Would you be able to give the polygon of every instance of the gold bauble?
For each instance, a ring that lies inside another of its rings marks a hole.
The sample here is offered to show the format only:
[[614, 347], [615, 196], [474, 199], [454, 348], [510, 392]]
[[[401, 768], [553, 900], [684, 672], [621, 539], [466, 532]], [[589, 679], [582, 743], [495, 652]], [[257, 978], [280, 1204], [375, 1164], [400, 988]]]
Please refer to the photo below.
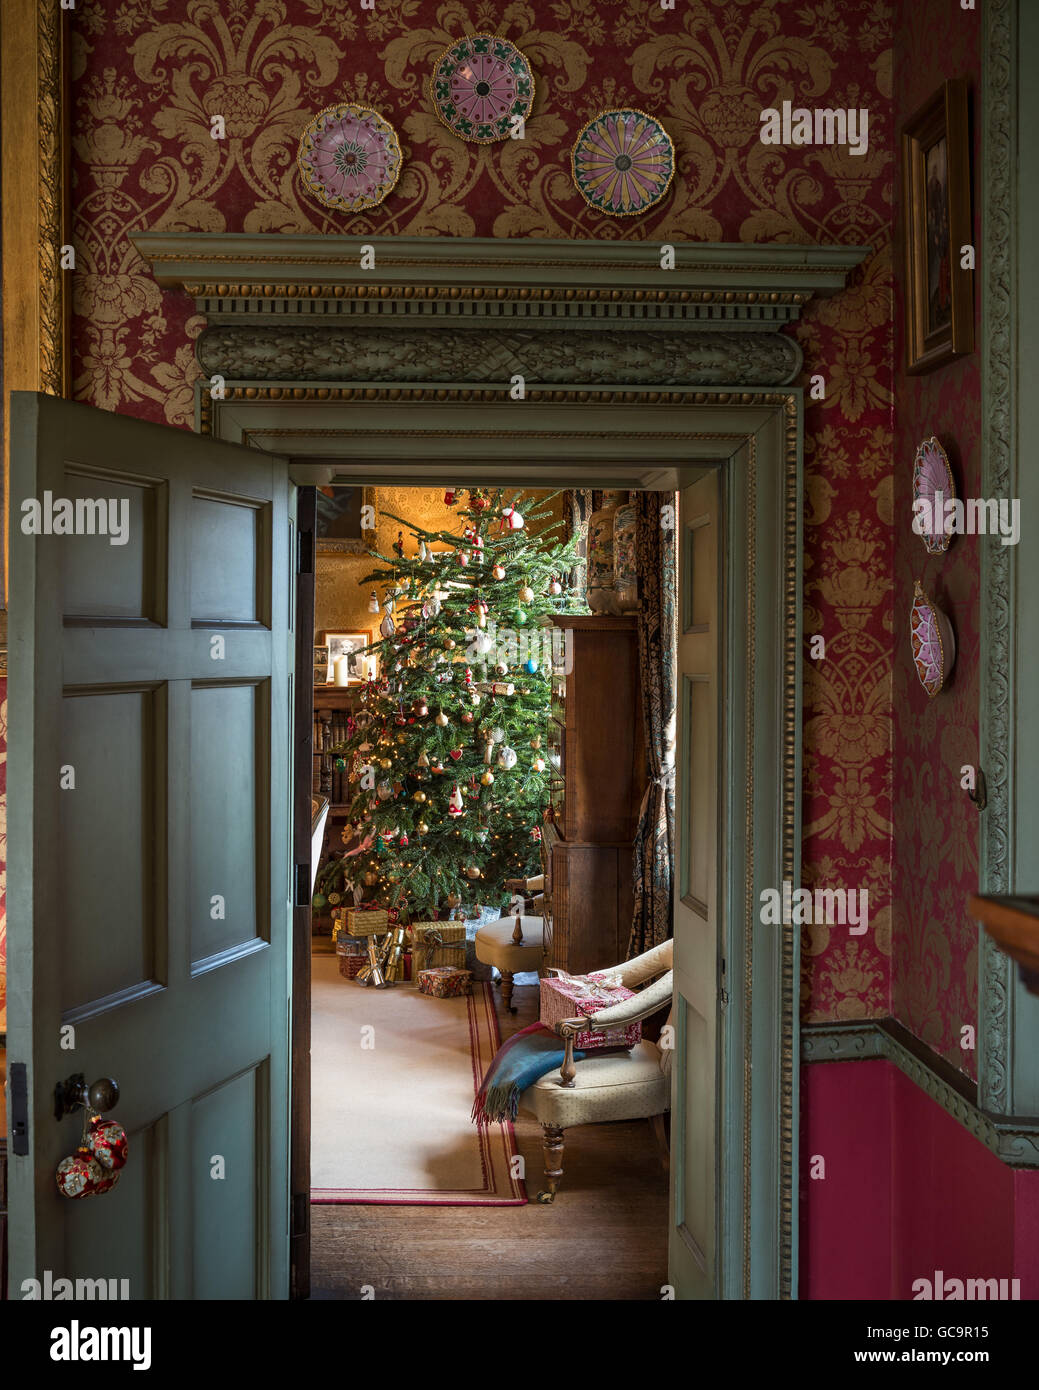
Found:
[[452, 908], [457, 907], [461, 901], [460, 896], [456, 893], [452, 892], [447, 897], [446, 901], [449, 907]]
[[423, 791], [419, 790], [414, 793], [412, 799], [417, 802], [424, 803], [427, 799], [427, 794]]
[[391, 759], [387, 758], [381, 758], [379, 765], [384, 771], [390, 769], [392, 765]]
[[421, 820], [416, 827], [419, 834], [423, 835], [427, 833], [429, 829], [428, 824]]
[[407, 734], [403, 732], [397, 733], [397, 741], [400, 745], [407, 741]]
[[456, 644], [453, 638], [445, 638], [442, 643], [443, 649], [449, 651], [455, 649]]
[[540, 735], [536, 735], [531, 741], [531, 747], [536, 750], [540, 749], [542, 740]]
[[465, 870], [466, 876], [472, 880], [478, 880], [481, 876], [481, 870], [476, 866], [468, 866]]
[[449, 722], [448, 716], [442, 711], [436, 716], [435, 722], [438, 726], [443, 727], [447, 726]]
[[494, 781], [494, 775], [488, 768], [481, 776], [481, 783], [484, 785], [491, 785]]

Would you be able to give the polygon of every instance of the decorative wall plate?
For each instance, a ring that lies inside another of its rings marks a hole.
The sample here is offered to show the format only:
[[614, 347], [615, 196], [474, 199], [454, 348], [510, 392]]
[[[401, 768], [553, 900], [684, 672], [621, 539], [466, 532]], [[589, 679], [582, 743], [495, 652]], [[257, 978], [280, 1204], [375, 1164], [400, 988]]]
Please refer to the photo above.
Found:
[[375, 109], [354, 103], [341, 103], [320, 111], [305, 127], [301, 137], [297, 163], [307, 192], [328, 207], [356, 212], [374, 207], [386, 198], [397, 182], [402, 166], [401, 148], [395, 129]]
[[438, 118], [455, 134], [468, 142], [491, 143], [509, 138], [515, 116], [526, 120], [532, 108], [534, 93], [533, 73], [526, 57], [508, 40], [493, 34], [476, 34], [462, 39], [443, 52], [435, 64], [429, 90]]
[[624, 216], [641, 214], [661, 200], [672, 183], [675, 166], [674, 146], [664, 127], [654, 118], [639, 110], [627, 108], [600, 113], [580, 131], [572, 153], [573, 178], [578, 189], [590, 206], [609, 215]]
[[917, 579], [914, 589], [914, 599], [911, 611], [911, 637], [913, 657], [919, 679], [931, 699], [939, 693], [952, 670], [955, 659], [955, 643], [950, 620], [930, 600]]
[[943, 554], [948, 548], [951, 536], [945, 532], [943, 512], [934, 515], [936, 493], [941, 493], [943, 502], [956, 496], [955, 484], [946, 452], [936, 437], [932, 436], [919, 446], [914, 459], [913, 478], [913, 502], [926, 498], [931, 508], [932, 525], [921, 532], [928, 554]]

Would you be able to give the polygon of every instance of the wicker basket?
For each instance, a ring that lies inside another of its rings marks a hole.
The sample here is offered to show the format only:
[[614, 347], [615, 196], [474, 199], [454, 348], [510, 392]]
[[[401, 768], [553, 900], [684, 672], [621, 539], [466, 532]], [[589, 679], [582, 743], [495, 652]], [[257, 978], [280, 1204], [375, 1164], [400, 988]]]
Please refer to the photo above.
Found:
[[351, 951], [342, 943], [337, 943], [336, 949], [337, 961], [340, 975], [344, 978], [350, 980], [354, 979], [367, 961], [367, 955], [355, 951]]

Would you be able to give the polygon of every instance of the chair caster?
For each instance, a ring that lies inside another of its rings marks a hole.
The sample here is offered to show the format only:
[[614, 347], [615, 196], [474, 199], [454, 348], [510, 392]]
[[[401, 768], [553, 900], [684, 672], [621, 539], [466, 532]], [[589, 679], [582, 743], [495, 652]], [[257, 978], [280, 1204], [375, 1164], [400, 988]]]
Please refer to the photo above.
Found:
[[546, 1205], [554, 1203], [555, 1197], [555, 1193], [542, 1190], [537, 1193], [536, 1200], [538, 1204]]

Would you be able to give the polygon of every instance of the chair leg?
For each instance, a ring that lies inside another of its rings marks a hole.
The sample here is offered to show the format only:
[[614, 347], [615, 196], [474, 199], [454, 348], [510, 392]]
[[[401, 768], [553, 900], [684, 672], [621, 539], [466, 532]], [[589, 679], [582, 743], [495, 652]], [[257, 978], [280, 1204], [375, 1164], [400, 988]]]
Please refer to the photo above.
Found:
[[516, 1008], [512, 1005], [512, 1000], [514, 984], [514, 973], [503, 969], [501, 971], [501, 986], [502, 1002], [504, 1007], [508, 1012], [513, 1013], [517, 1012]]
[[664, 1119], [664, 1115], [660, 1113], [650, 1117], [650, 1126], [658, 1147], [661, 1164], [665, 1173], [669, 1173], [670, 1163], [670, 1155]]
[[554, 1202], [557, 1189], [563, 1175], [562, 1163], [564, 1148], [564, 1131], [560, 1126], [542, 1123], [546, 1189], [538, 1192], [537, 1201], [541, 1204], [550, 1204]]

